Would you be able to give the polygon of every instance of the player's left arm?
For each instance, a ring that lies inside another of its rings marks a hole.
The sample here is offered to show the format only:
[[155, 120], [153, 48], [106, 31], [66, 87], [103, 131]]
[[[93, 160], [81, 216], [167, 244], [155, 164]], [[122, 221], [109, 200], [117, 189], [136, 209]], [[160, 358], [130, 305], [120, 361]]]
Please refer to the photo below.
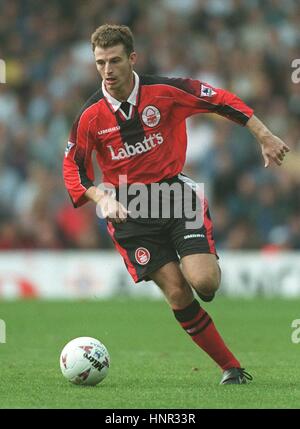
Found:
[[248, 128], [260, 143], [263, 157], [265, 162], [265, 167], [269, 166], [271, 160], [280, 165], [289, 149], [288, 145], [272, 133], [254, 114], [253, 109], [249, 106], [235, 94], [227, 90], [220, 88], [216, 88], [205, 82], [191, 79], [169, 79], [165, 84], [173, 87], [172, 93], [176, 102], [176, 109], [174, 113], [179, 120], [188, 117], [197, 112], [202, 113], [215, 113]]
[[274, 161], [277, 165], [281, 165], [286, 154], [290, 150], [289, 146], [285, 143], [278, 137], [272, 134], [272, 132], [253, 114], [250, 119], [247, 121], [246, 126], [251, 132], [255, 136], [256, 140], [260, 143], [261, 149], [265, 164], [264, 166], [267, 167], [270, 165], [270, 160]]

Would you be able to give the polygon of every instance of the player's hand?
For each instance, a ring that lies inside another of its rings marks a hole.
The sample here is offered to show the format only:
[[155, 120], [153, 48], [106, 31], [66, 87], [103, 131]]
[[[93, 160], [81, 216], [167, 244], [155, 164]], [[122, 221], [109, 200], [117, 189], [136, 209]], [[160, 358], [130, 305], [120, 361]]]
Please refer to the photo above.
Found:
[[130, 212], [119, 202], [112, 195], [106, 194], [98, 201], [98, 205], [100, 206], [101, 212], [103, 217], [110, 221], [117, 223], [123, 223], [127, 221], [127, 217]]
[[289, 146], [283, 142], [280, 138], [272, 134], [264, 136], [260, 141], [262, 148], [262, 153], [264, 160], [266, 169], [270, 164], [270, 160], [274, 161], [277, 165], [281, 165], [287, 152], [291, 151], [290, 150]]

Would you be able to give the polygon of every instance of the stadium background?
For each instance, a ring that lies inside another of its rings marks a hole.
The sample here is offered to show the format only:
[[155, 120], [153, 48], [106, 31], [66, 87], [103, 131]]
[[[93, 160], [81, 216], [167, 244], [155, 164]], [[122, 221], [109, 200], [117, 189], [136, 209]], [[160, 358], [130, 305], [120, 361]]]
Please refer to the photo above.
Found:
[[[0, 407], [16, 408], [200, 408], [298, 408], [300, 403], [299, 376], [299, 344], [291, 340], [292, 328], [296, 329], [299, 323], [300, 271], [300, 129], [300, 85], [292, 82], [292, 61], [300, 56], [300, 3], [296, 0], [108, 0], [96, 1], [54, 0], [46, 3], [41, 0], [0, 0], [0, 58], [6, 62], [6, 84], [0, 84], [0, 336], [1, 368]], [[281, 167], [264, 169], [259, 147], [248, 130], [215, 115], [199, 115], [188, 122], [189, 147], [185, 172], [197, 181], [204, 182], [210, 202], [215, 236], [223, 273], [221, 291], [208, 309], [228, 343], [253, 375], [255, 382], [242, 392], [221, 392], [217, 386], [220, 374], [213, 363], [190, 342], [175, 324], [164, 302], [149, 297], [161, 298], [157, 289], [148, 284], [135, 287], [105, 231], [104, 223], [95, 216], [95, 208], [91, 203], [78, 210], [73, 210], [62, 180], [62, 162], [71, 124], [82, 104], [99, 85], [89, 41], [91, 32], [104, 22], [127, 24], [134, 31], [139, 57], [137, 72], [173, 76], [194, 77], [236, 93], [255, 109], [256, 114], [292, 148]], [[112, 368], [107, 381], [96, 391], [71, 389], [59, 373], [58, 355], [67, 341], [82, 334], [102, 339], [112, 355]], [[43, 298], [43, 300], [15, 300], [21, 298]], [[252, 300], [241, 299], [238, 295], [251, 296]]]
[[102, 223], [97, 222], [93, 205], [81, 210], [73, 210], [62, 182], [61, 164], [71, 124], [82, 103], [95, 91], [99, 83], [89, 42], [91, 32], [103, 22], [123, 23], [132, 27], [139, 56], [137, 72], [172, 76], [191, 76], [236, 93], [254, 108], [257, 115], [293, 149], [282, 168], [264, 169], [258, 145], [248, 131], [218, 116], [200, 115], [189, 122], [189, 150], [185, 171], [196, 180], [204, 182], [210, 198], [215, 229], [215, 237], [219, 250], [263, 249], [270, 245], [285, 249], [300, 250], [300, 143], [299, 138], [300, 86], [291, 81], [291, 61], [300, 56], [299, 49], [300, 7], [297, 1], [264, 0], [260, 1], [220, 0], [205, 1], [189, 0], [135, 1], [130, 0], [88, 1], [53, 1], [45, 7], [43, 1], [36, 0], [10, 1], [2, 0], [0, 20], [0, 57], [6, 61], [8, 83], [0, 88], [0, 249], [102, 249], [113, 248]]

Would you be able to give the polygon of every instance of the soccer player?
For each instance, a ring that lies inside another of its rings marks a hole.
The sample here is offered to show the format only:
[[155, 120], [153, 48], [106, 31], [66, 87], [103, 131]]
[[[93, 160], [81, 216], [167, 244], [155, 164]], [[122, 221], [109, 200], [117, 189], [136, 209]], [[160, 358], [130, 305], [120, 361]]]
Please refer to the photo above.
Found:
[[[176, 217], [173, 210], [177, 203], [184, 204], [184, 198], [170, 197], [169, 202], [173, 209], [168, 219], [162, 216], [132, 216], [124, 202], [120, 198], [122, 185], [143, 184], [150, 190], [153, 184], [188, 185], [192, 189], [193, 203], [201, 198], [193, 181], [182, 173], [184, 165], [187, 141], [185, 119], [196, 113], [216, 113], [248, 128], [254, 135], [260, 145], [266, 168], [272, 161], [280, 166], [289, 147], [277, 137], [253, 114], [253, 110], [235, 95], [227, 91], [196, 80], [150, 76], [140, 76], [133, 70], [138, 57], [134, 50], [133, 35], [128, 27], [104, 24], [92, 34], [91, 41], [97, 69], [102, 79], [102, 86], [87, 102], [73, 124], [64, 160], [64, 181], [75, 208], [91, 200], [97, 204], [107, 221], [108, 231], [128, 270], [135, 282], [152, 279], [163, 292], [178, 322], [195, 343], [217, 363], [223, 372], [221, 384], [243, 384], [252, 378], [225, 344], [211, 318], [195, 298], [195, 293], [203, 301], [208, 302], [213, 299], [220, 284], [220, 270], [213, 237], [213, 230], [207, 201], [203, 196], [201, 203], [203, 222], [193, 227], [187, 227], [187, 216]], [[113, 185], [117, 191], [113, 194], [93, 185], [94, 176], [91, 157], [94, 150], [96, 152], [98, 164], [102, 172], [103, 182]], [[132, 196], [127, 192], [128, 201], [132, 201]]]

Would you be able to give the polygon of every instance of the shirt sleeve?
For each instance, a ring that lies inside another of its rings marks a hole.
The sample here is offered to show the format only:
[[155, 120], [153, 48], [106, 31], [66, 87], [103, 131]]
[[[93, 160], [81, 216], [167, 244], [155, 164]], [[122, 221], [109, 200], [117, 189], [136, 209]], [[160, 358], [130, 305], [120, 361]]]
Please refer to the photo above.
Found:
[[215, 113], [231, 120], [243, 126], [245, 126], [248, 121], [255, 111], [236, 95], [224, 89], [216, 88], [205, 82], [191, 79], [170, 79], [173, 81], [174, 93], [176, 96], [177, 115], [184, 118], [191, 116], [196, 113]]
[[73, 125], [70, 134], [63, 163], [63, 174], [65, 185], [75, 208], [81, 206], [89, 201], [84, 194], [92, 185], [93, 187], [94, 174], [92, 162], [92, 153], [94, 145], [93, 128], [93, 122], [95, 118], [92, 118], [88, 111], [84, 111], [78, 118]]

